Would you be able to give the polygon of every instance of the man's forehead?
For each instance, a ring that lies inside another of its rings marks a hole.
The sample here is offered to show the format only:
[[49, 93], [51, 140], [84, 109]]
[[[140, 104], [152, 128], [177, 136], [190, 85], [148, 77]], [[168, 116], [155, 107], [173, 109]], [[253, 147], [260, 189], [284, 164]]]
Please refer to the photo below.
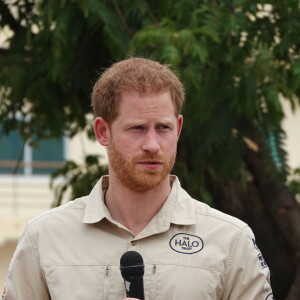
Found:
[[153, 97], [154, 96], [158, 96], [165, 93], [169, 93], [171, 96], [171, 93], [169, 87], [167, 87], [163, 89], [158, 90], [154, 90], [149, 88], [148, 89], [144, 88], [139, 90], [139, 89], [128, 87], [130, 88], [125, 88], [120, 91], [120, 99], [121, 99], [126, 95], [130, 94], [134, 95], [134, 94], [139, 96], [142, 97], [149, 96]]
[[130, 90], [124, 90], [120, 95], [119, 110], [119, 114], [123, 110], [130, 108], [135, 110], [142, 109], [147, 105], [150, 108], [155, 108], [159, 109], [161, 106], [166, 105], [170, 107], [174, 110], [175, 116], [176, 116], [175, 110], [176, 112], [175, 106], [170, 93], [169, 89], [161, 90], [158, 92], [148, 92], [142, 93], [132, 89]]

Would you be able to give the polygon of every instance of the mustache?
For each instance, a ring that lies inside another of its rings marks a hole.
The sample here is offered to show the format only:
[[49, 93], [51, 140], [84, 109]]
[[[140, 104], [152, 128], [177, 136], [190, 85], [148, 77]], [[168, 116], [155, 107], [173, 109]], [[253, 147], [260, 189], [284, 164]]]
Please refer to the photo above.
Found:
[[165, 156], [157, 154], [143, 154], [138, 156], [133, 159], [135, 161], [133, 162], [148, 161], [156, 161], [162, 163], [164, 163], [166, 160]]

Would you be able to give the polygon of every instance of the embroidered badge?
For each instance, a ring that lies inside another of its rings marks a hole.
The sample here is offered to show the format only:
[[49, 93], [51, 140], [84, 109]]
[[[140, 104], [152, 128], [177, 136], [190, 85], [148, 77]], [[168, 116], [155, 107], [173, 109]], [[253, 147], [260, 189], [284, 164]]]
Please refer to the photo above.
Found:
[[268, 294], [265, 300], [274, 300], [273, 293], [269, 293], [271, 294]]
[[203, 249], [204, 245], [203, 240], [199, 237], [198, 236], [185, 233], [178, 233], [172, 237], [169, 243], [171, 249], [177, 252], [184, 254], [194, 254], [201, 251]]
[[4, 298], [6, 294], [6, 284], [7, 280], [6, 278], [3, 292], [1, 299], [5, 299]]
[[[262, 268], [263, 269], [267, 267], [268, 267], [259, 248], [258, 247], [255, 240], [253, 238], [252, 240], [254, 248], [258, 251], [258, 255], [257, 256], [259, 261]], [[265, 298], [269, 300], [269, 299], [273, 299], [271, 298]]]

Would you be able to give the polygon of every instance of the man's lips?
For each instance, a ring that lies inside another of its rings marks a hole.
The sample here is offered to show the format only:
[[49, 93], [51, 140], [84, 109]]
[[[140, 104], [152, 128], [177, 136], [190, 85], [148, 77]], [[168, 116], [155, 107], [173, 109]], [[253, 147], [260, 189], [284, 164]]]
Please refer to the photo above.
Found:
[[163, 164], [159, 161], [154, 161], [148, 160], [150, 161], [142, 161], [138, 163], [143, 166], [148, 168], [152, 168], [154, 169], [159, 167]]

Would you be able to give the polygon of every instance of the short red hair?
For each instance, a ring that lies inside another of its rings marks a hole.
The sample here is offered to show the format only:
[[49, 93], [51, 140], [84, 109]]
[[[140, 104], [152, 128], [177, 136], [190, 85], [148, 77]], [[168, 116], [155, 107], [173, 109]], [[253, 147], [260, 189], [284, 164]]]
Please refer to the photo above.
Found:
[[130, 58], [114, 64], [102, 74], [94, 86], [92, 94], [92, 104], [95, 116], [101, 117], [110, 124], [115, 120], [119, 112], [119, 104], [122, 92], [134, 90], [140, 94], [149, 94], [158, 93], [164, 90], [169, 90], [170, 92], [174, 107], [175, 115], [179, 114], [184, 101], [184, 93], [183, 86], [176, 75], [171, 71], [169, 67], [149, 59], [141, 58]]

